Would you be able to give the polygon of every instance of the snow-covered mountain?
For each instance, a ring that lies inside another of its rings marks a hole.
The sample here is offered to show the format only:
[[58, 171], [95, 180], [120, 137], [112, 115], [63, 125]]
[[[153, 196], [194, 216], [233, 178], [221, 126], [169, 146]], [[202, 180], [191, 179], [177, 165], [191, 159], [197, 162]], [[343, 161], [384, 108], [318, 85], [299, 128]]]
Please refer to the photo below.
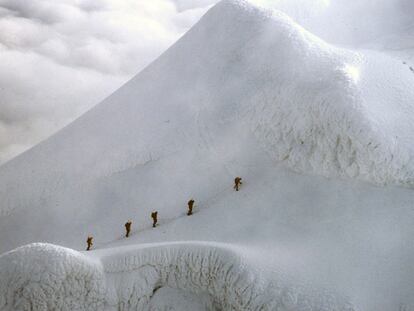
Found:
[[[414, 272], [411, 268], [414, 251], [411, 239], [413, 233], [414, 173], [414, 74], [402, 60], [371, 50], [351, 50], [329, 44], [303, 28], [284, 13], [260, 9], [244, 1], [224, 0], [215, 6], [185, 35], [159, 58], [99, 105], [47, 140], [0, 168], [0, 253], [31, 242], [50, 242], [82, 251], [87, 235], [93, 235], [97, 251], [82, 254], [63, 248], [40, 244], [23, 247], [0, 257], [0, 310], [26, 310], [35, 301], [42, 301], [49, 309], [122, 310], [137, 309], [163, 310], [165, 301], [177, 301], [176, 308], [236, 310], [397, 310], [413, 304]], [[133, 222], [133, 237], [123, 240], [123, 224], [130, 218]], [[197, 214], [185, 217], [187, 200], [195, 198]], [[150, 212], [159, 211], [161, 227], [151, 230]], [[240, 192], [233, 191], [233, 178], [241, 175], [245, 181]], [[46, 288], [55, 288], [54, 299], [42, 298]], [[34, 289], [25, 295], [21, 294], [22, 285], [30, 282]], [[49, 275], [49, 267], [57, 267], [43, 283], [38, 281], [38, 275]], [[146, 242], [162, 244], [135, 246]]]

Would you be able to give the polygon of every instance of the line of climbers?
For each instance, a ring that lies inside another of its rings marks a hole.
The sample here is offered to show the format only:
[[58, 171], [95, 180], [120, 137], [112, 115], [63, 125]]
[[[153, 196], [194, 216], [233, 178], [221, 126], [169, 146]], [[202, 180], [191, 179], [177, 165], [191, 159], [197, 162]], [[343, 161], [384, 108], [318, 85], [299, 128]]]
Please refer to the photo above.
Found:
[[[242, 178], [237, 176], [234, 180], [234, 187], [233, 187], [235, 191], [239, 191], [240, 186], [244, 183], [242, 183]], [[193, 210], [195, 201], [191, 198], [188, 202], [188, 207], [187, 216], [191, 216], [193, 214]], [[152, 227], [154, 228], [157, 226], [158, 222], [158, 211], [155, 211], [151, 213], [151, 217], [153, 222]], [[130, 220], [124, 224], [126, 232], [126, 233], [125, 237], [128, 238], [130, 234], [131, 231], [132, 221]], [[88, 235], [87, 240], [87, 251], [91, 250], [91, 248], [93, 245], [93, 237]]]

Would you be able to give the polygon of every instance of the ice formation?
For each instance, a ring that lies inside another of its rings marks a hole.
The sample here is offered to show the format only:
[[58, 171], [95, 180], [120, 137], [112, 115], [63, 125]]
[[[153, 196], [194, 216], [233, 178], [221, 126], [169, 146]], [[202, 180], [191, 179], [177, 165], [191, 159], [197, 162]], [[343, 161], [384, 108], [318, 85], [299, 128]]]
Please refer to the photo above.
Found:
[[[211, 9], [193, 28], [159, 58], [106, 100], [52, 137], [0, 168], [0, 213], [8, 217], [0, 217], [0, 233], [6, 240], [0, 250], [5, 251], [37, 239], [54, 243], [65, 242], [67, 246], [80, 247], [74, 242], [84, 238], [86, 224], [93, 224], [93, 232], [109, 226], [110, 218], [120, 216], [112, 207], [117, 204], [127, 219], [135, 206], [150, 205], [160, 209], [166, 205], [176, 204], [206, 189], [221, 190], [211, 184], [226, 177], [234, 163], [241, 163], [241, 152], [255, 158], [257, 148], [265, 149], [274, 161], [296, 171], [334, 177], [358, 179], [380, 184], [397, 184], [409, 187], [413, 186], [413, 138], [414, 90], [411, 86], [414, 76], [402, 63], [387, 56], [369, 51], [356, 52], [334, 47], [308, 32], [283, 13], [259, 9], [244, 1], [224, 0]], [[47, 214], [51, 226], [58, 229], [70, 222], [79, 236], [55, 233], [53, 240], [41, 227]], [[164, 217], [177, 217], [176, 210], [163, 211]], [[95, 216], [100, 214], [106, 214], [106, 224]], [[17, 236], [14, 232], [17, 223], [22, 229]], [[203, 191], [204, 196], [211, 196], [213, 191]]]
[[161, 310], [163, 304], [170, 309], [173, 302], [167, 300], [169, 291], [175, 299], [181, 295], [188, 300], [180, 303], [188, 308], [192, 305], [208, 310], [323, 310], [353, 311], [352, 306], [346, 300], [324, 292], [306, 292], [305, 286], [287, 284], [281, 275], [271, 284], [257, 269], [253, 269], [232, 246], [216, 243], [193, 242], [189, 243], [167, 243], [103, 250], [93, 259], [69, 249], [47, 244], [32, 244], [17, 249], [0, 257], [0, 310], [36, 310]]
[[21, 247], [0, 256], [0, 311], [27, 311], [60, 310], [64, 311], [81, 310], [89, 311], [103, 310], [105, 299], [105, 282], [102, 268], [98, 261], [93, 260], [73, 250], [48, 244], [35, 243]]

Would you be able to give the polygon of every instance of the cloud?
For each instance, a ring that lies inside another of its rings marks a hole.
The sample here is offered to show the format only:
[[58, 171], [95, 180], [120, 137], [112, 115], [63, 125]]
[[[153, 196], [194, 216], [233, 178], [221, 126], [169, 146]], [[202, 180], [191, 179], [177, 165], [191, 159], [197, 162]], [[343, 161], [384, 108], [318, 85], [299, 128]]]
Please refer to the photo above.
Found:
[[100, 101], [115, 90], [154, 59], [176, 40], [201, 17], [206, 8], [194, 8], [178, 11], [175, 3], [169, 0], [136, 1], [132, 0], [60, 0], [0, 0], [0, 163], [4, 162], [50, 135]]

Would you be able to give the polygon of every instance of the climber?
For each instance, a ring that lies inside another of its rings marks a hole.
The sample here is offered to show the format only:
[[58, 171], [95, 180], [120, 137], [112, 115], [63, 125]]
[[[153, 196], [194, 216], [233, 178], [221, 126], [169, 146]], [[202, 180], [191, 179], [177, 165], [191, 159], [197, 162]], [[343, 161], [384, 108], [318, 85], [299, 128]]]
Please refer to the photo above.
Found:
[[131, 229], [132, 221], [129, 221], [125, 223], [126, 233], [126, 237], [130, 237], [129, 236]]
[[242, 185], [242, 178], [240, 177], [236, 177], [234, 181], [235, 185], [234, 184], [234, 188], [236, 191], [240, 191], [239, 190], [240, 185]]
[[192, 215], [193, 211], [194, 204], [194, 200], [192, 199], [188, 201], [188, 210], [187, 215], [190, 216]]
[[89, 251], [91, 248], [93, 244], [93, 237], [89, 236], [88, 235], [87, 241], [87, 245], [88, 245], [86, 250]]
[[153, 227], [155, 228], [157, 225], [157, 220], [158, 222], [157, 218], [158, 212], [156, 211], [154, 212], [153, 213], [152, 211], [151, 216], [153, 220]]

